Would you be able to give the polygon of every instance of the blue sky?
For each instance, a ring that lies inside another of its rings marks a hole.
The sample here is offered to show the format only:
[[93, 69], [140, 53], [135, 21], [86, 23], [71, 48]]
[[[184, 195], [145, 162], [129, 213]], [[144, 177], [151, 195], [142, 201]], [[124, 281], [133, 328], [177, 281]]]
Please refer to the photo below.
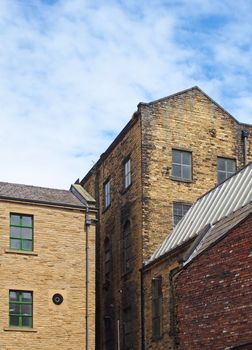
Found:
[[201, 88], [240, 121], [252, 124], [252, 91], [251, 82], [252, 50], [252, 1], [246, 0], [141, 0], [0, 0], [0, 80], [1, 122], [0, 135], [1, 181], [22, 183], [61, 188], [66, 188], [78, 178], [83, 176], [130, 118], [136, 109], [139, 102], [148, 102], [196, 85]]

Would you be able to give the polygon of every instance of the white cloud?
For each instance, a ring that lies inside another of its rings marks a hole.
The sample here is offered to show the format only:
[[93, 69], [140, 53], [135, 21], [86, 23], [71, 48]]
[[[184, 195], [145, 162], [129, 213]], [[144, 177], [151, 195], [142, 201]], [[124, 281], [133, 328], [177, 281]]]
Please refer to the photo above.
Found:
[[162, 97], [197, 84], [239, 119], [251, 123], [251, 92], [250, 83], [251, 45], [248, 39], [252, 33], [249, 16], [252, 6], [247, 0], [238, 5], [236, 1], [204, 1], [204, 7], [201, 0], [184, 1], [119, 1], [77, 0], [41, 1], [1, 0], [0, 5], [0, 79], [1, 123], [0, 136], [1, 180], [67, 188], [77, 177], [82, 177], [132, 115], [139, 101], [148, 101]]

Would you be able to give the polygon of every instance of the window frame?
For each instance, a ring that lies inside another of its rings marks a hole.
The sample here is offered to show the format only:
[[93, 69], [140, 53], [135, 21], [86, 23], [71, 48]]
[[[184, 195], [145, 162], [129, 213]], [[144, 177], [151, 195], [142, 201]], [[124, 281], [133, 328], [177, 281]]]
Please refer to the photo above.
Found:
[[105, 210], [110, 207], [111, 203], [111, 181], [109, 177], [104, 183], [103, 188], [104, 202], [103, 200], [104, 206], [104, 210]]
[[125, 190], [131, 186], [132, 182], [132, 168], [131, 159], [129, 155], [124, 161], [123, 163], [124, 167], [124, 190]]
[[[152, 279], [152, 286], [151, 284], [152, 292], [152, 337], [153, 339], [157, 339], [161, 337], [162, 335], [162, 325], [163, 305], [163, 291], [162, 280], [162, 276], [157, 276]], [[156, 334], [156, 324], [158, 324], [158, 331]]]
[[[11, 289], [10, 291], [9, 289], [9, 326], [10, 328], [31, 329], [33, 328], [33, 293], [32, 291], [18, 290]], [[17, 305], [20, 307], [20, 311], [22, 309], [22, 305], [31, 305], [31, 313], [28, 314], [24, 312], [15, 313], [11, 313], [11, 305]], [[22, 295], [25, 293], [29, 293], [31, 301], [26, 302], [22, 300]], [[14, 324], [12, 324], [11, 320], [11, 316], [19, 317], [18, 318], [18, 325]], [[11, 294], [12, 292], [17, 293], [18, 296], [17, 301], [11, 300]], [[29, 318], [29, 325], [24, 325], [24, 318]]]
[[[188, 150], [180, 149], [173, 148], [175, 149], [172, 149], [172, 179], [184, 182], [192, 182], [193, 178], [193, 171], [192, 162], [193, 158], [192, 155], [192, 151]], [[183, 162], [183, 156], [185, 155], [189, 155], [190, 157], [190, 164], [185, 164], [187, 163]], [[174, 172], [175, 166], [179, 166], [180, 168], [180, 170], [181, 176], [175, 175]], [[175, 152], [178, 152], [180, 155], [180, 161], [179, 163], [174, 161]], [[190, 173], [190, 177], [185, 177], [184, 175], [185, 169], [189, 169]]]
[[[218, 184], [220, 184], [222, 183], [234, 174], [237, 170], [236, 159], [234, 158], [221, 157], [217, 157], [217, 180]], [[228, 162], [232, 162], [234, 167], [234, 171], [228, 171], [227, 168], [227, 164]], [[223, 170], [219, 169], [219, 161], [224, 161], [224, 164], [225, 170]], [[225, 178], [221, 180], [220, 177], [220, 173], [223, 174], [225, 174]]]
[[[184, 202], [173, 202], [173, 227], [175, 227], [180, 221], [191, 207], [192, 205], [193, 204], [186, 202], [188, 203]], [[175, 214], [175, 210], [177, 210], [179, 209], [174, 207], [176, 206], [181, 206], [182, 212], [182, 216], [177, 214]], [[176, 218], [174, 217], [180, 217], [180, 219], [178, 221], [174, 219]], [[187, 207], [187, 210], [184, 210], [184, 207]]]
[[[12, 213], [11, 211], [10, 216], [10, 223], [9, 228], [10, 226], [9, 246], [10, 250], [16, 250], [22, 252], [33, 252], [34, 248], [34, 219], [33, 215], [28, 214]], [[22, 229], [31, 229], [31, 238], [26, 238], [22, 236]], [[19, 228], [20, 230], [20, 237], [15, 237], [12, 232], [12, 228]], [[19, 217], [19, 222], [18, 224], [14, 224], [12, 223], [12, 219], [15, 215]], [[31, 225], [27, 225], [23, 224], [24, 218], [30, 218], [31, 220]], [[28, 249], [24, 248], [24, 243], [26, 242], [31, 242], [31, 249]], [[13, 248], [12, 243], [14, 240], [19, 242], [19, 247], [14, 247]]]

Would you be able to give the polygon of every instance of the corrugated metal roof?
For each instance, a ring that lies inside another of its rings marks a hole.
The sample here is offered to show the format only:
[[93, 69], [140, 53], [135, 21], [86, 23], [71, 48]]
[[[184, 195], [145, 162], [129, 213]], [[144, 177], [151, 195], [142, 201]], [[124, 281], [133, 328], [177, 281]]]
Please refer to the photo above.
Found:
[[198, 199], [189, 210], [180, 222], [176, 226], [146, 263], [149, 263], [184, 243], [186, 241], [195, 236], [208, 224], [212, 225], [224, 217], [244, 206], [252, 201], [252, 163], [249, 163], [247, 166], [221, 184]]
[[188, 264], [188, 263], [198, 255], [221, 239], [229, 232], [235, 227], [252, 213], [252, 201], [250, 203], [218, 221], [215, 225], [211, 226], [209, 225], [205, 233], [197, 243], [196, 240], [200, 237], [200, 233], [196, 239], [193, 244], [193, 246], [189, 249], [184, 265]]

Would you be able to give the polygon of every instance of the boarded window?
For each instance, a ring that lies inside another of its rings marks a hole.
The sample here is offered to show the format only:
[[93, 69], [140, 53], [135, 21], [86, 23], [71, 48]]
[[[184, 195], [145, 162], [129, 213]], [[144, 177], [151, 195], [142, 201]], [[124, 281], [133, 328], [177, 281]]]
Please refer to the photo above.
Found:
[[127, 221], [124, 226], [123, 235], [123, 250], [124, 268], [124, 273], [126, 273], [132, 270], [132, 238], [130, 222], [128, 221]]
[[162, 293], [162, 278], [163, 277], [160, 276], [153, 278], [152, 283], [152, 334], [154, 338], [162, 336], [161, 335], [161, 331], [162, 311], [162, 302], [163, 298]]

